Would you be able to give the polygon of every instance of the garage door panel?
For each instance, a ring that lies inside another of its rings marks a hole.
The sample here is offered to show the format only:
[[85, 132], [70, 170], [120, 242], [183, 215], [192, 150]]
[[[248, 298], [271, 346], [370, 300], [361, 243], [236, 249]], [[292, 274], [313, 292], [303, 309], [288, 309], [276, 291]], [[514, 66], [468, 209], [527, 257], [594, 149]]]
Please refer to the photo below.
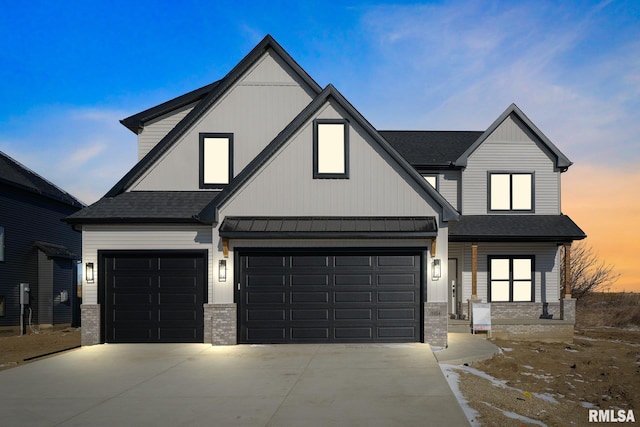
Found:
[[372, 279], [373, 279], [371, 274], [335, 274], [335, 286], [359, 286], [361, 285], [366, 286], [370, 286], [372, 283]]
[[121, 253], [116, 252], [101, 257], [105, 265], [102, 290], [105, 294], [104, 322], [105, 342], [202, 342], [203, 336], [205, 269], [206, 264], [202, 253], [155, 253], [133, 252]]
[[309, 321], [320, 320], [325, 321], [329, 320], [329, 309], [295, 309], [290, 311], [291, 320], [296, 321]]
[[416, 293], [413, 291], [379, 291], [377, 295], [378, 295], [378, 302], [386, 302], [390, 303], [403, 302], [416, 302]]
[[292, 339], [302, 341], [319, 341], [317, 340], [327, 341], [329, 340], [330, 332], [329, 328], [311, 328], [297, 327], [291, 329], [291, 335]]
[[[328, 253], [263, 254], [246, 252], [239, 255], [241, 289], [239, 298], [240, 342], [254, 343], [277, 342], [368, 342], [419, 341], [421, 337], [420, 282], [421, 272], [420, 255], [412, 253]], [[275, 286], [272, 277], [280, 277]]]
[[277, 286], [284, 286], [286, 282], [286, 277], [283, 275], [275, 275], [271, 274], [263, 275], [255, 275], [251, 274], [246, 276], [246, 286], [249, 287]]
[[360, 309], [354, 308], [348, 309], [334, 309], [334, 318], [337, 320], [373, 320], [373, 310], [370, 308], [364, 308]]
[[319, 303], [327, 303], [329, 300], [329, 292], [325, 291], [321, 291], [319, 292], [291, 292], [291, 303], [294, 304]]
[[286, 298], [284, 290], [283, 292], [246, 292], [246, 300], [247, 304], [272, 304], [277, 303], [281, 304], [285, 303]]
[[284, 321], [286, 318], [286, 310], [284, 309], [260, 310], [258, 309], [247, 310], [246, 320], [251, 321]]

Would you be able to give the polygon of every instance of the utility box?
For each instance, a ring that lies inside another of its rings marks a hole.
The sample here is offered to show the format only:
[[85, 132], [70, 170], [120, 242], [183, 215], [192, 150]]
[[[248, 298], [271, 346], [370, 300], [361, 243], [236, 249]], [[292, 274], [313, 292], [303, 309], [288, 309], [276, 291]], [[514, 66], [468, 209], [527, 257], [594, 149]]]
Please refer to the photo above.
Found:
[[30, 290], [29, 283], [20, 283], [20, 304], [23, 305], [29, 305], [29, 299]]

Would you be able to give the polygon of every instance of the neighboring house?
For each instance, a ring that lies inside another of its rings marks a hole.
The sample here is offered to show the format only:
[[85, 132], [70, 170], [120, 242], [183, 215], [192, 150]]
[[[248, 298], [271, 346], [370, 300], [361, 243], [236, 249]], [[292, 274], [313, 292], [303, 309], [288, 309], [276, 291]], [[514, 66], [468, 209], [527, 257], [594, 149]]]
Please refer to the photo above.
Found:
[[84, 283], [83, 344], [118, 342], [204, 342], [216, 344], [314, 342], [373, 342], [422, 341], [445, 347], [449, 317], [468, 317], [468, 300], [491, 301], [497, 332], [537, 331], [546, 337], [572, 334], [574, 301], [560, 295], [560, 250], [586, 235], [560, 210], [560, 175], [572, 163], [514, 106], [509, 107], [485, 132], [378, 132], [331, 84], [323, 89], [268, 35], [223, 79], [123, 120], [123, 124], [138, 135], [140, 161], [98, 202], [66, 219], [83, 233], [83, 260], [96, 277]]
[[0, 151], [0, 329], [16, 329], [21, 323], [20, 283], [29, 283], [29, 302], [24, 308], [24, 324], [45, 327], [66, 324], [79, 324], [79, 303], [76, 290], [77, 280], [77, 266], [81, 249], [81, 233], [63, 222], [64, 218], [85, 207], [83, 203]]

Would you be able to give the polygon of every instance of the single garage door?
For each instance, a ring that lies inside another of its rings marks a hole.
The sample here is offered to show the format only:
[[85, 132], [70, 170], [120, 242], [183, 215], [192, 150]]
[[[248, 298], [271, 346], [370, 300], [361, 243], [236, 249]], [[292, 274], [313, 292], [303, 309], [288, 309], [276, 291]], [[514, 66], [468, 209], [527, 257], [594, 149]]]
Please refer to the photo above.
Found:
[[246, 252], [239, 255], [241, 276], [239, 305], [240, 341], [246, 343], [365, 342], [415, 342], [421, 339], [420, 279], [421, 275], [421, 257], [419, 253], [387, 253], [383, 252], [353, 253], [328, 252], [304, 253], [257, 253]]
[[103, 255], [104, 275], [103, 286], [105, 298], [104, 309], [105, 341], [112, 343], [136, 343], [203, 342], [203, 309], [205, 285], [205, 259], [203, 253], [111, 253]]

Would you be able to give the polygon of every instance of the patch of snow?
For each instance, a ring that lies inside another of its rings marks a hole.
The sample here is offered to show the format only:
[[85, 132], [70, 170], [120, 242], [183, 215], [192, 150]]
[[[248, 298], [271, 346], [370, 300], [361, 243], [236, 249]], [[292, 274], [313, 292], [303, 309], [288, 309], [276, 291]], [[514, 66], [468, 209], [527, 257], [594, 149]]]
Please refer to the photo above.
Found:
[[469, 406], [468, 402], [460, 390], [459, 385], [459, 374], [454, 371], [459, 366], [443, 364], [439, 364], [440, 367], [453, 393], [472, 427], [480, 427], [481, 425], [477, 420], [480, 415], [478, 412]]
[[572, 352], [579, 352], [578, 350], [570, 348], [565, 348], [565, 351]]
[[574, 339], [577, 339], [586, 341], [590, 341], [594, 342], [601, 341], [601, 340], [594, 338], [583, 336], [574, 336]]
[[589, 409], [598, 408], [598, 406], [590, 402], [585, 401], [581, 401], [580, 403], [583, 408]]
[[532, 370], [535, 368], [529, 365], [523, 365], [523, 367], [527, 369]]
[[513, 351], [513, 348], [509, 348], [505, 347], [506, 348], [501, 348], [501, 350], [505, 352], [509, 352]]
[[503, 410], [492, 405], [486, 402], [481, 402], [488, 406], [493, 408], [501, 412], [505, 416], [509, 418], [514, 419], [532, 424], [538, 425], [544, 427], [548, 427], [546, 424], [540, 421], [532, 419], [528, 417], [512, 412]]

